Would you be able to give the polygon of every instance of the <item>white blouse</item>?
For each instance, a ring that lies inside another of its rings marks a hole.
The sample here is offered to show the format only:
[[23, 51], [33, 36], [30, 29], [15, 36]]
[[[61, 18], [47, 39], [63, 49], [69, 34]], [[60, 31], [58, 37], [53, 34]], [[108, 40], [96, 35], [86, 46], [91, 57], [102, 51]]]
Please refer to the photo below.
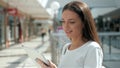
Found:
[[63, 48], [62, 53], [62, 55], [60, 59], [60, 64], [59, 62], [58, 68], [102, 68], [103, 57], [103, 53], [101, 48], [98, 43], [97, 43], [93, 41], [89, 41], [80, 47], [76, 49], [72, 50], [68, 50], [68, 45], [69, 47], [70, 43], [65, 45]]

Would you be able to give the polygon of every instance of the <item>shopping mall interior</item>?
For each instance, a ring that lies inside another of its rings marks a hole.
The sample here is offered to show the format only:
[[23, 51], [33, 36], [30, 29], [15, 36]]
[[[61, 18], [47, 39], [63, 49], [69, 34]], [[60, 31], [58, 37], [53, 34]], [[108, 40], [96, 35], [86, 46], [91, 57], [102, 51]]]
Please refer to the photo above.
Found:
[[[103, 66], [106, 68], [120, 68], [120, 20], [120, 0], [0, 0], [0, 61], [0, 68], [37, 68], [37, 67], [36, 63], [34, 63], [24, 50], [21, 45], [25, 45], [26, 46], [37, 50], [41, 53], [43, 53], [46, 57], [47, 58], [52, 61], [57, 65], [58, 65], [63, 45], [70, 41], [65, 35], [61, 27], [61, 21], [60, 23], [62, 12], [62, 10], [65, 5], [66, 4], [72, 1], [82, 1], [86, 3], [89, 7], [95, 22], [97, 29], [97, 30], [103, 51], [104, 56], [103, 61]], [[44, 36], [40, 34], [45, 33]]]

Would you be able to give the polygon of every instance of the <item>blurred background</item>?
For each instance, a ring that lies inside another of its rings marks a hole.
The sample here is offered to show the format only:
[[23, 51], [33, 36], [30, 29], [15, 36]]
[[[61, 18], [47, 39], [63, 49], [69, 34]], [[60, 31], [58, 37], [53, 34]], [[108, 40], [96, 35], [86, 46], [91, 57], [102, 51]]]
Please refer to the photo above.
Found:
[[[61, 54], [62, 47], [67, 43], [70, 42], [68, 38], [65, 35], [63, 30], [62, 29], [60, 19], [61, 21], [61, 17], [63, 6], [67, 3], [74, 0], [0, 0], [0, 68], [37, 68], [36, 64], [33, 61], [27, 54], [23, 48], [21, 47], [22, 43], [23, 45], [34, 49], [43, 54], [48, 59], [52, 61], [57, 65], [58, 65], [60, 56]], [[91, 11], [94, 18], [101, 43], [104, 55], [103, 65], [107, 68], [120, 68], [120, 0], [79, 0], [85, 2], [86, 2], [90, 8]]]

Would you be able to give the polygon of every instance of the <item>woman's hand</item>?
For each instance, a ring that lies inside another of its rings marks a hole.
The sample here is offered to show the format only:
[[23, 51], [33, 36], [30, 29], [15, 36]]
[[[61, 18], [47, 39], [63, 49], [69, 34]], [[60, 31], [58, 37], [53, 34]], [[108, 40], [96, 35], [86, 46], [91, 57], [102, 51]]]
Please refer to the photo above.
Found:
[[45, 63], [44, 62], [37, 58], [36, 60], [39, 65], [40, 63], [41, 68], [57, 68], [55, 64], [48, 60], [49, 61], [49, 65]]

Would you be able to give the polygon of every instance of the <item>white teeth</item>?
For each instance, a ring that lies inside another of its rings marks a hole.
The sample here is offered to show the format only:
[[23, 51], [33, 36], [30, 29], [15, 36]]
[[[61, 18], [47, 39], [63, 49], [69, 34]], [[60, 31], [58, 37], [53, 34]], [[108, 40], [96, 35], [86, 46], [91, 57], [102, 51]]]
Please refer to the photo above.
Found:
[[67, 31], [65, 32], [71, 32], [71, 30]]

